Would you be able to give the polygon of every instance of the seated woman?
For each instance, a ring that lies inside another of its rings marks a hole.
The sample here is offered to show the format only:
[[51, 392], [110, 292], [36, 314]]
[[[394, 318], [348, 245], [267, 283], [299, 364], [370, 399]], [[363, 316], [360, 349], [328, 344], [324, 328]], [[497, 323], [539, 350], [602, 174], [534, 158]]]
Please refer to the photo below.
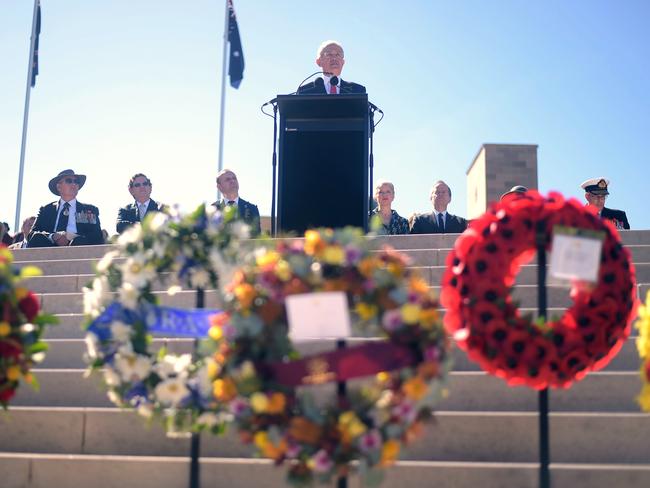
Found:
[[408, 221], [391, 208], [392, 203], [395, 197], [394, 185], [390, 182], [386, 181], [379, 181], [375, 187], [374, 198], [377, 203], [377, 207], [370, 213], [370, 217], [371, 221], [377, 217], [381, 219], [382, 226], [378, 229], [378, 233], [386, 235], [408, 234], [409, 230]]

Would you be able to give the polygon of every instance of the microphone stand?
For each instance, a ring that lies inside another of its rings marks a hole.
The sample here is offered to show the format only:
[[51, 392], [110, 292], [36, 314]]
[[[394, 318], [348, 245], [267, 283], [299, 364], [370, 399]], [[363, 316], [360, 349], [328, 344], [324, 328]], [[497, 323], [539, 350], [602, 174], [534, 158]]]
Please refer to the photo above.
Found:
[[[373, 105], [371, 103], [369, 106], [369, 119], [370, 125], [369, 138], [370, 142], [369, 151], [369, 190], [367, 199], [368, 201], [373, 191], [374, 156], [374, 114], [375, 110]], [[366, 228], [363, 230], [367, 233], [369, 224], [366, 219]]]
[[277, 232], [276, 225], [276, 184], [277, 162], [277, 115], [278, 107], [277, 103], [273, 103], [273, 118], [274, 122], [273, 139], [272, 169], [272, 192], [271, 215], [271, 233], [272, 237], [276, 237]]

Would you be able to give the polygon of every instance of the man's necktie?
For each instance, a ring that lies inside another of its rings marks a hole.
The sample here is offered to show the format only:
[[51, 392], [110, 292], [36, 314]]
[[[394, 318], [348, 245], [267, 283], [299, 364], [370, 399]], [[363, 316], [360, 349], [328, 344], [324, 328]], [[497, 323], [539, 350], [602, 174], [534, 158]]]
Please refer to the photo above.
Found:
[[444, 217], [442, 213], [438, 213], [438, 225], [440, 229], [440, 230], [444, 232], [445, 228], [445, 226]]
[[65, 202], [62, 210], [59, 216], [59, 218], [55, 232], [66, 231], [68, 223], [69, 218], [69, 214], [70, 204], [67, 202]]
[[330, 92], [328, 93], [333, 94], [337, 94], [336, 86], [334, 85], [330, 85]]
[[141, 221], [143, 220], [146, 214], [146, 207], [142, 204], [138, 203], [139, 219]]

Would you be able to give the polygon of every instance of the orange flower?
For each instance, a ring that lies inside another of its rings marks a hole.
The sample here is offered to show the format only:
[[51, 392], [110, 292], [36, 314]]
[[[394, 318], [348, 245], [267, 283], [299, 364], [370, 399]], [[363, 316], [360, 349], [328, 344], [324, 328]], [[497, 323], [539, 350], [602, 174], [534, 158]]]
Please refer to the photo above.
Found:
[[225, 312], [220, 312], [215, 314], [210, 317], [210, 322], [212, 326], [216, 326], [221, 327], [226, 324], [227, 324], [230, 318], [229, 314]]
[[429, 287], [426, 281], [419, 277], [413, 277], [409, 282], [409, 289], [413, 292], [425, 295], [429, 293]]
[[309, 230], [305, 232], [304, 238], [305, 236], [304, 249], [305, 253], [309, 255], [318, 255], [322, 251], [325, 246], [325, 243], [318, 232], [313, 230]]
[[383, 466], [387, 466], [393, 464], [397, 458], [399, 454], [400, 449], [400, 445], [398, 441], [391, 439], [386, 441], [382, 447], [381, 458], [380, 464]]
[[377, 262], [378, 262], [375, 258], [371, 257], [366, 257], [361, 260], [358, 265], [359, 270], [362, 275], [366, 277], [370, 277], [377, 266]]
[[418, 374], [422, 377], [427, 378], [431, 378], [437, 375], [439, 371], [439, 367], [438, 363], [429, 361], [421, 363], [418, 367]]
[[419, 320], [422, 327], [426, 329], [430, 329], [432, 327], [438, 322], [439, 318], [437, 309], [433, 308], [422, 308], [419, 315]]
[[248, 309], [252, 304], [253, 300], [255, 296], [255, 289], [251, 284], [247, 283], [243, 283], [235, 287], [234, 293], [242, 308], [243, 309]]
[[261, 431], [254, 434], [254, 442], [265, 457], [275, 460], [279, 460], [287, 449], [287, 443], [285, 439], [282, 439], [276, 446], [270, 441], [267, 432]]
[[222, 402], [226, 402], [232, 400], [236, 396], [237, 392], [236, 386], [234, 382], [229, 378], [223, 379], [217, 379], [213, 384], [213, 393], [216, 399]]
[[419, 376], [415, 376], [407, 381], [403, 384], [402, 389], [405, 395], [409, 398], [413, 400], [417, 401], [421, 399], [426, 395], [428, 388], [427, 384]]
[[279, 392], [275, 392], [269, 396], [268, 401], [267, 412], [270, 414], [279, 414], [283, 413], [286, 407], [286, 398], [284, 394]]
[[291, 419], [288, 431], [289, 435], [297, 441], [312, 445], [316, 445], [322, 435], [323, 429], [318, 425], [303, 417], [295, 417]]

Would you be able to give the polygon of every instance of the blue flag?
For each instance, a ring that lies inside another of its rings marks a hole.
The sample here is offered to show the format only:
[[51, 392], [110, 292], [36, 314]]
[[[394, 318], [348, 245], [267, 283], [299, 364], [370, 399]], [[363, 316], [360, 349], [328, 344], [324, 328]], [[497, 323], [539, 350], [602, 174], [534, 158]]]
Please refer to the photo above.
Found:
[[228, 41], [230, 49], [229, 54], [229, 67], [228, 71], [231, 86], [236, 89], [238, 88], [243, 78], [244, 62], [243, 52], [239, 32], [237, 21], [233, 5], [232, 0], [228, 0], [229, 19], [228, 34]]
[[41, 28], [41, 9], [40, 0], [38, 2], [37, 11], [35, 32], [34, 49], [32, 55], [32, 66], [31, 87], [34, 87], [36, 82], [36, 77], [38, 74], [38, 63], [39, 41], [40, 34]]

